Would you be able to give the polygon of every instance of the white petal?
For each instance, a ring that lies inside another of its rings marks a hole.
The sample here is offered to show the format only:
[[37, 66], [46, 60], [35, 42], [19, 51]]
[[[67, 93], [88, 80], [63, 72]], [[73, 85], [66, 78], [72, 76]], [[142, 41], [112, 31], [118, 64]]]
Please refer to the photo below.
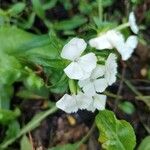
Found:
[[83, 87], [83, 90], [86, 95], [91, 96], [95, 95], [96, 93], [95, 89], [94, 84], [93, 82], [89, 82], [88, 84]]
[[90, 107], [85, 108], [89, 111], [90, 111], [94, 112], [96, 109], [94, 106], [94, 101], [92, 97], [92, 100], [89, 106]]
[[81, 92], [76, 96], [76, 98], [77, 104], [79, 109], [87, 109], [89, 107], [93, 100], [92, 97], [89, 97], [84, 94]]
[[75, 98], [75, 96], [71, 96], [67, 94], [65, 94], [56, 104], [57, 107], [68, 113], [76, 112], [78, 109], [77, 104]]
[[116, 80], [117, 68], [116, 55], [112, 53], [108, 56], [108, 57], [105, 64], [105, 78], [107, 81], [108, 85], [112, 85]]
[[106, 34], [102, 34], [104, 35], [100, 35], [99, 37], [94, 38], [89, 41], [90, 46], [100, 50], [107, 49], [112, 49], [113, 48], [109, 41], [108, 40]]
[[136, 48], [138, 43], [138, 39], [137, 36], [129, 36], [126, 42], [126, 45], [131, 48], [134, 49]]
[[92, 80], [93, 79], [96, 79], [103, 76], [105, 72], [105, 66], [103, 65], [97, 65], [95, 69], [93, 71], [91, 75]]
[[104, 92], [108, 85], [106, 79], [104, 78], [100, 79], [98, 79], [94, 81], [95, 90], [98, 92]]
[[72, 79], [80, 79], [84, 77], [84, 73], [82, 69], [78, 63], [77, 62], [73, 62], [69, 64], [64, 70], [64, 71], [69, 78]]
[[79, 87], [81, 87], [81, 88], [88, 84], [90, 82], [90, 78], [83, 80], [79, 80], [78, 83]]
[[129, 22], [131, 30], [136, 34], [138, 33], [139, 29], [136, 23], [136, 19], [134, 13], [135, 12], [131, 12], [129, 15]]
[[80, 66], [84, 72], [84, 76], [83, 76], [82, 80], [87, 78], [90, 77], [91, 74], [94, 68], [95, 69], [96, 68], [96, 64], [97, 60], [96, 55], [93, 53], [89, 53], [81, 57], [80, 58], [78, 62]]
[[134, 50], [137, 46], [138, 42], [138, 40], [137, 36], [129, 36], [129, 37], [126, 42], [125, 45], [125, 46], [122, 50], [121, 56], [122, 54], [122, 60], [126, 60], [129, 59], [134, 51]]
[[86, 48], [87, 44], [86, 43], [83, 39], [78, 38], [74, 38], [70, 40], [63, 48], [61, 53], [61, 57], [65, 59], [72, 60], [72, 61], [79, 57]]
[[97, 108], [99, 110], [104, 110], [105, 109], [106, 101], [106, 95], [100, 94], [96, 94], [94, 97], [94, 104], [93, 104], [95, 108]]
[[120, 52], [122, 47], [124, 46], [125, 40], [122, 34], [118, 31], [114, 30], [111, 30], [107, 32], [107, 37], [109, 41], [113, 46], [114, 47]]

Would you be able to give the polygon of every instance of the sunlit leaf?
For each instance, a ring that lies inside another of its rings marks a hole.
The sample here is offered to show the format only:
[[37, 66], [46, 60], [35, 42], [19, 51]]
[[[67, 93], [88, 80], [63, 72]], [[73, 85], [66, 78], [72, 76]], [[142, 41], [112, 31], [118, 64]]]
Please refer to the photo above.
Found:
[[110, 150], [133, 150], [135, 146], [136, 142], [136, 140], [133, 128], [132, 127], [129, 123], [123, 120], [118, 120], [115, 116], [115, 115], [112, 111], [104, 110], [105, 111], [100, 111], [98, 115], [96, 117], [96, 124], [98, 128], [100, 133], [99, 140], [102, 145], [103, 149]]

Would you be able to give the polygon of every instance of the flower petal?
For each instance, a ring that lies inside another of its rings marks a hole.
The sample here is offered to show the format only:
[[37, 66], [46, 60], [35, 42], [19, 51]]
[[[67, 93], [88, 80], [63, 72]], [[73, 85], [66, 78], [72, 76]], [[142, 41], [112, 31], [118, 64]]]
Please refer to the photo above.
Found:
[[98, 79], [94, 81], [95, 90], [98, 92], [104, 92], [108, 85], [106, 79], [104, 78], [100, 79]]
[[89, 111], [90, 111], [94, 112], [96, 109], [94, 106], [94, 101], [92, 97], [92, 100], [89, 106], [90, 107], [85, 108]]
[[139, 29], [136, 23], [136, 19], [134, 13], [135, 12], [131, 12], [129, 15], [129, 22], [131, 30], [136, 34], [138, 33]]
[[77, 112], [78, 108], [76, 103], [75, 96], [71, 96], [67, 94], [65, 94], [56, 104], [57, 107], [68, 113]]
[[86, 48], [87, 44], [86, 43], [83, 39], [79, 38], [74, 38], [72, 39], [64, 46], [62, 50], [61, 55], [62, 58], [67, 59], [72, 61], [79, 57]]
[[83, 80], [89, 77], [90, 77], [91, 74], [94, 68], [95, 69], [96, 68], [96, 64], [97, 60], [96, 55], [93, 53], [89, 53], [81, 57], [80, 58], [78, 62], [78, 63], [84, 72], [84, 77], [81, 79]]
[[92, 97], [89, 97], [84, 94], [81, 92], [76, 96], [76, 101], [79, 109], [87, 109], [89, 107], [93, 100]]
[[91, 96], [95, 95], [96, 93], [95, 89], [94, 84], [93, 82], [89, 82], [88, 84], [83, 87], [83, 90], [86, 95]]
[[122, 34], [118, 31], [114, 30], [111, 30], [107, 32], [107, 37], [109, 41], [113, 46], [114, 47], [118, 50], [119, 54], [121, 52], [123, 45], [124, 47], [125, 41], [125, 40]]
[[116, 80], [117, 68], [116, 55], [112, 53], [108, 56], [108, 57], [105, 64], [105, 78], [108, 84], [108, 85], [112, 85]]
[[132, 36], [134, 35], [130, 36], [129, 36], [126, 42], [126, 45], [131, 48], [134, 49], [136, 48], [138, 43], [138, 39], [137, 36]]
[[81, 87], [81, 88], [88, 84], [89, 84], [90, 80], [90, 78], [83, 80], [79, 80], [78, 83], [79, 87]]
[[122, 55], [122, 60], [126, 60], [129, 59], [134, 51], [134, 50], [137, 46], [138, 42], [137, 36], [130, 36], [127, 40], [125, 44], [125, 46], [122, 50], [121, 57]]
[[104, 35], [100, 35], [99, 37], [94, 38], [89, 41], [90, 46], [100, 50], [107, 49], [112, 49], [113, 47], [110, 43], [107, 38], [107, 35], [106, 34], [102, 34]]
[[84, 73], [82, 69], [78, 63], [77, 62], [73, 62], [69, 64], [64, 70], [64, 71], [69, 78], [72, 79], [80, 79], [84, 77]]
[[105, 66], [103, 65], [97, 65], [95, 69], [93, 71], [91, 75], [92, 80], [93, 79], [96, 79], [103, 76], [105, 73]]
[[99, 110], [104, 110], [105, 109], [106, 101], [106, 95], [100, 94], [96, 94], [94, 97], [94, 104], [93, 104], [95, 108], [97, 108]]

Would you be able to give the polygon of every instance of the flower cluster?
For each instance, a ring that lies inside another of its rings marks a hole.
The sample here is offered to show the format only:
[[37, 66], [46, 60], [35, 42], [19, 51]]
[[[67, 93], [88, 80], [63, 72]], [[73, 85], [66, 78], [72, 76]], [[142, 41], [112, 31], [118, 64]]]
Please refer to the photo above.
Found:
[[[106, 99], [106, 95], [102, 94], [108, 86], [112, 85], [116, 81], [117, 67], [116, 55], [114, 53], [110, 53], [106, 59], [104, 64], [98, 64], [99, 60], [97, 56], [93, 52], [85, 53], [86, 48], [88, 44], [82, 39], [75, 37], [68, 42], [63, 48], [61, 53], [61, 57], [70, 61], [70, 63], [64, 70], [65, 74], [72, 80], [77, 80], [78, 86], [78, 91], [71, 94], [73, 95], [65, 94], [56, 104], [57, 107], [68, 113], [76, 112], [79, 109], [86, 109], [93, 112], [97, 109], [101, 110], [105, 109]], [[122, 57], [122, 60], [126, 60], [130, 57], [137, 45], [138, 41], [136, 35], [129, 36], [126, 42], [121, 32], [114, 29], [108, 31], [89, 41], [90, 46], [96, 48], [97, 50], [110, 49], [116, 48]], [[135, 17], [132, 11], [129, 17], [129, 21], [128, 23], [134, 33], [138, 34], [138, 28], [135, 21]]]

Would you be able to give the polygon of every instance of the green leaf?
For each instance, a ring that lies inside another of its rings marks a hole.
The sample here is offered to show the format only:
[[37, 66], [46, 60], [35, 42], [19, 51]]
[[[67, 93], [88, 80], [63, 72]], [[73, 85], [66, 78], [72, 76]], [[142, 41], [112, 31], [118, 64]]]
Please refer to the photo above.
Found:
[[10, 100], [12, 96], [13, 92], [13, 90], [12, 86], [4, 85], [1, 84], [0, 87], [0, 92], [1, 90], [0, 97], [0, 109], [9, 109], [10, 105]]
[[9, 123], [17, 118], [20, 114], [20, 110], [19, 109], [15, 109], [14, 111], [2, 109], [0, 109], [0, 123], [5, 125], [9, 124]]
[[17, 136], [17, 135], [20, 131], [20, 127], [19, 123], [15, 120], [13, 121], [12, 122], [8, 124], [8, 128], [6, 132], [6, 136], [4, 140], [5, 141], [6, 141], [12, 138]]
[[15, 4], [7, 11], [9, 12], [6, 12], [12, 16], [16, 16], [20, 13], [25, 9], [25, 3], [21, 2], [19, 2]]
[[78, 148], [78, 143], [74, 143], [76, 144], [69, 144], [61, 145], [47, 149], [50, 150], [77, 150]]
[[126, 102], [122, 102], [119, 104], [119, 108], [127, 114], [131, 114], [135, 112], [135, 106], [130, 102], [124, 101]]
[[112, 5], [115, 1], [116, 0], [101, 0], [102, 2], [103, 7], [108, 7]]
[[57, 30], [72, 30], [78, 27], [79, 27], [87, 22], [87, 19], [83, 16], [81, 15], [77, 15], [68, 20], [60, 21], [54, 24], [54, 28]]
[[150, 136], [146, 136], [142, 141], [138, 148], [138, 150], [150, 150]]
[[45, 19], [45, 12], [42, 6], [42, 4], [40, 0], [32, 0], [33, 8], [35, 12], [38, 16], [39, 17], [42, 19]]
[[7, 55], [3, 53], [0, 53], [1, 54], [0, 57], [0, 83], [3, 84], [10, 85], [15, 81], [20, 78], [21, 74], [22, 67], [20, 63], [15, 57]]
[[136, 140], [134, 131], [131, 125], [127, 122], [123, 120], [118, 120], [115, 116], [115, 115], [112, 111], [104, 110], [105, 111], [100, 111], [98, 115], [96, 117], [96, 124], [99, 130], [100, 134], [99, 139], [100, 143], [102, 143], [102, 147], [107, 150], [133, 150], [136, 144]]
[[68, 63], [66, 60], [60, 59], [52, 59], [48, 57], [40, 55], [41, 54], [35, 54], [33, 55], [28, 55], [26, 56], [28, 61], [32, 62], [39, 65], [43, 65], [41, 66], [57, 69], [61, 69], [61, 70], [65, 68]]
[[24, 135], [21, 140], [20, 144], [21, 146], [21, 150], [32, 150], [32, 147], [31, 143], [30, 143], [28, 138], [26, 138], [28, 137]]
[[3, 52], [11, 54], [14, 52], [19, 51], [20, 49], [19, 47], [24, 43], [31, 40], [32, 38], [37, 37], [33, 34], [31, 34], [22, 30], [17, 28], [18, 27], [12, 26], [1, 26], [0, 29], [0, 41], [1, 45], [0, 48], [0, 52]]
[[43, 9], [45, 10], [50, 9], [56, 6], [56, 4], [58, 0], [50, 0], [50, 1], [43, 5]]

